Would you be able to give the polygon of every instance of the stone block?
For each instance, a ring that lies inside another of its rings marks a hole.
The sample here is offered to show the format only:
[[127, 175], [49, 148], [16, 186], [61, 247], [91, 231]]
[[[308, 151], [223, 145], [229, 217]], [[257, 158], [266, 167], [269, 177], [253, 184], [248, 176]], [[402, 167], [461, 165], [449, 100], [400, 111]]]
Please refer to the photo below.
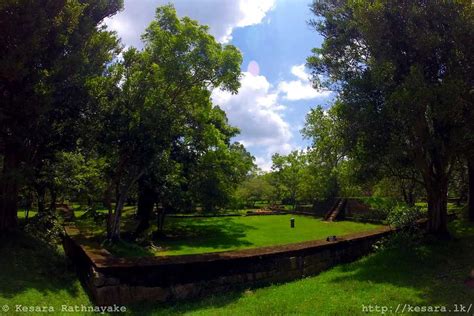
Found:
[[120, 284], [120, 280], [116, 278], [112, 277], [108, 277], [106, 278], [105, 279], [105, 285], [110, 285], [110, 286], [114, 285], [118, 285]]
[[194, 283], [190, 283], [188, 284], [182, 284], [176, 285], [172, 287], [172, 291], [174, 298], [179, 300], [193, 297], [197, 296], [199, 294], [199, 290], [198, 289]]
[[96, 288], [92, 290], [97, 305], [110, 305], [120, 303], [122, 303], [120, 295], [118, 286], [104, 286], [102, 287]]
[[165, 302], [169, 299], [171, 294], [169, 288], [155, 287], [151, 287], [137, 286], [130, 289], [133, 294], [133, 301], [148, 301]]

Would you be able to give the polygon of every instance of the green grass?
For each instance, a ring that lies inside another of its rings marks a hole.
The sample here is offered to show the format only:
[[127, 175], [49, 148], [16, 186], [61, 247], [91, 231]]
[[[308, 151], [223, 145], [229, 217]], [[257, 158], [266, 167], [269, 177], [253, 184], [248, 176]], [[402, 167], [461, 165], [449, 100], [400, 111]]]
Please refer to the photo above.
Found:
[[[23, 210], [19, 210], [17, 214], [18, 218], [18, 219], [22, 220], [26, 218], [26, 212]], [[33, 211], [31, 209], [28, 213], [28, 218], [33, 218], [35, 215], [36, 217], [37, 211]]]
[[[459, 214], [463, 212], [464, 208], [464, 206], [462, 205], [456, 205], [456, 203], [447, 202], [447, 210], [448, 214]], [[421, 209], [427, 212], [428, 208], [428, 203], [426, 202], [418, 202], [414, 204]]]
[[[167, 218], [165, 222], [165, 232], [167, 237], [154, 241], [154, 247], [143, 248], [132, 243], [124, 242], [108, 248], [113, 253], [118, 256], [176, 255], [204, 253], [225, 251], [294, 243], [312, 240], [324, 239], [331, 235], [341, 236], [353, 233], [372, 230], [381, 226], [372, 224], [345, 221], [335, 222], [325, 222], [320, 219], [307, 216], [289, 215], [270, 215], [268, 216], [245, 216], [201, 218]], [[99, 242], [106, 232], [102, 228], [100, 231], [94, 230]], [[295, 228], [290, 228], [290, 220], [293, 216], [295, 220]], [[86, 229], [84, 222], [81, 229]], [[125, 222], [125, 227], [133, 227], [133, 225], [128, 226]]]
[[[469, 273], [474, 267], [474, 224], [458, 221], [451, 222], [450, 229], [457, 239], [449, 241], [430, 241], [413, 249], [398, 248], [377, 252], [351, 264], [340, 265], [319, 275], [292, 282], [265, 287], [231, 292], [193, 301], [170, 304], [138, 304], [127, 307], [130, 313], [136, 315], [284, 315], [288, 314], [307, 315], [363, 315], [362, 305], [382, 305], [396, 309], [397, 304], [444, 305], [451, 309], [454, 304], [463, 304], [474, 303], [474, 290], [467, 287], [464, 283]], [[91, 305], [89, 299], [71, 269], [67, 267], [61, 254], [48, 248], [23, 234], [18, 234], [7, 239], [0, 239], [0, 306], [7, 304], [11, 307], [16, 304], [30, 305], [49, 305], [59, 308], [61, 304], [76, 305]]]
[[[176, 234], [177, 238], [157, 243], [166, 250], [157, 254], [169, 255], [190, 254], [241, 249], [301, 242], [310, 240], [323, 239], [330, 235], [341, 235], [374, 229], [376, 225], [351, 222], [337, 222], [329, 223], [312, 217], [291, 215], [277, 215], [273, 216], [260, 216], [208, 218], [178, 219], [173, 218], [168, 219], [167, 231], [172, 234]], [[295, 220], [295, 228], [290, 228], [290, 220], [293, 216]]]
[[187, 314], [192, 315], [278, 315], [294, 314], [299, 315], [363, 315], [362, 306], [372, 305], [387, 306], [395, 311], [398, 304], [425, 305], [443, 305], [453, 309], [455, 304], [474, 304], [474, 289], [468, 288], [464, 283], [469, 273], [474, 267], [474, 225], [456, 221], [449, 226], [458, 239], [444, 242], [433, 242], [411, 249], [391, 249], [378, 252], [353, 263], [338, 266], [319, 275], [297, 281], [256, 289], [251, 289], [223, 294], [195, 301], [170, 305], [137, 305], [130, 308], [138, 314], [157, 315]]
[[[79, 217], [83, 215], [86, 211], [82, 209], [74, 209], [75, 217]], [[26, 212], [23, 210], [19, 210], [17, 214], [18, 218], [21, 220], [25, 219], [26, 217]], [[35, 210], [30, 210], [28, 214], [28, 218], [32, 218], [37, 215], [38, 212]]]
[[62, 305], [90, 305], [89, 299], [77, 278], [72, 267], [68, 267], [64, 256], [61, 250], [50, 247], [22, 233], [16, 233], [15, 235], [0, 239], [0, 306], [10, 305], [10, 313], [4, 313], [0, 310], [0, 315], [19, 315], [14, 310], [14, 305], [35, 306], [52, 306], [59, 311]]

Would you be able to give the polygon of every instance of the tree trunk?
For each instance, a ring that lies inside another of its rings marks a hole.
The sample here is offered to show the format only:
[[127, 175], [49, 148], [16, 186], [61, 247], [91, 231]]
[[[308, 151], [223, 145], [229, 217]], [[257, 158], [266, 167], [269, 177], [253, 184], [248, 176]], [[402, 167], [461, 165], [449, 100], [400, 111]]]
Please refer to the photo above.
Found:
[[415, 205], [414, 192], [416, 184], [415, 185], [414, 181], [408, 180], [400, 180], [401, 184], [401, 187], [403, 198], [405, 202], [408, 206], [412, 207]]
[[103, 196], [103, 205], [109, 212], [110, 214], [112, 211], [112, 196], [113, 184], [109, 184], [106, 189]]
[[46, 209], [46, 204], [45, 199], [46, 201], [45, 195], [46, 197], [46, 191], [45, 187], [41, 185], [37, 185], [36, 188], [37, 197], [38, 213], [44, 213]]
[[57, 195], [55, 188], [52, 188], [51, 186], [50, 191], [51, 198], [50, 205], [50, 212], [53, 213], [56, 211]]
[[111, 219], [110, 232], [108, 232], [109, 240], [112, 241], [116, 241], [120, 239], [120, 228], [121, 216], [123, 208], [124, 205], [127, 198], [128, 192], [123, 191], [125, 192], [121, 192], [116, 204], [115, 210], [113, 215]]
[[469, 189], [468, 208], [468, 212], [469, 220], [474, 223], [474, 158], [470, 158], [468, 161], [468, 185]]
[[18, 208], [17, 204], [19, 191], [19, 183], [18, 174], [19, 160], [17, 151], [14, 145], [10, 145], [6, 144], [4, 150], [3, 169], [0, 181], [0, 233], [9, 231], [15, 229], [18, 224], [18, 219], [17, 214]]
[[428, 223], [427, 228], [430, 233], [443, 237], [448, 236], [449, 234], [447, 226], [447, 201], [448, 181], [446, 176], [434, 176], [432, 173], [430, 176], [425, 178], [425, 184], [428, 197]]
[[107, 235], [109, 240], [113, 242], [120, 239], [120, 226], [122, 211], [126, 201], [127, 201], [128, 195], [131, 188], [145, 172], [145, 170], [143, 170], [136, 175], [136, 176], [132, 178], [125, 184], [119, 190], [114, 214], [109, 218], [109, 222]]
[[163, 231], [166, 212], [166, 211], [165, 207], [159, 207], [158, 203], [156, 203], [157, 213], [157, 235], [160, 236], [164, 235]]
[[153, 188], [148, 181], [144, 180], [139, 181], [139, 186], [137, 211], [137, 215], [139, 223], [134, 234], [138, 235], [150, 227], [150, 220], [153, 209], [155, 202], [155, 193]]
[[108, 212], [106, 225], [107, 233], [107, 240], [110, 240], [111, 227], [113, 211], [112, 204], [112, 197], [113, 184], [109, 183], [104, 193], [103, 198], [103, 205], [107, 210]]

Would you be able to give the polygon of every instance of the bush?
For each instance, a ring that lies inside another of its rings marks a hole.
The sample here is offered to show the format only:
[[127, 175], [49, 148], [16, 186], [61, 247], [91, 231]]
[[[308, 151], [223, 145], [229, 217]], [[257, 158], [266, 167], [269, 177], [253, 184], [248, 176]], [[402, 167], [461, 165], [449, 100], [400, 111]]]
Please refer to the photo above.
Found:
[[389, 248], [406, 249], [412, 249], [420, 244], [423, 236], [423, 232], [417, 222], [425, 216], [424, 212], [419, 207], [410, 207], [401, 205], [394, 208], [388, 213], [387, 220], [388, 224], [393, 227], [399, 229], [389, 237], [384, 239], [375, 245], [375, 249], [385, 249]]
[[411, 207], [400, 205], [391, 210], [388, 214], [387, 219], [390, 226], [405, 230], [408, 229], [418, 229], [418, 225], [416, 225], [416, 221], [424, 217], [424, 213], [422, 211], [419, 207]]
[[400, 205], [400, 202], [394, 199], [390, 198], [373, 197], [369, 197], [369, 198], [362, 199], [364, 203], [365, 203], [370, 206], [371, 209], [375, 210], [386, 217], [387, 217], [390, 212]]
[[31, 236], [47, 244], [54, 245], [54, 246], [60, 243], [64, 232], [63, 228], [58, 218], [54, 214], [47, 212], [39, 213], [31, 219], [25, 227], [25, 232]]
[[246, 201], [245, 201], [241, 198], [233, 196], [234, 197], [231, 197], [229, 202], [227, 206], [227, 208], [233, 210], [237, 210], [242, 209], [247, 207]]

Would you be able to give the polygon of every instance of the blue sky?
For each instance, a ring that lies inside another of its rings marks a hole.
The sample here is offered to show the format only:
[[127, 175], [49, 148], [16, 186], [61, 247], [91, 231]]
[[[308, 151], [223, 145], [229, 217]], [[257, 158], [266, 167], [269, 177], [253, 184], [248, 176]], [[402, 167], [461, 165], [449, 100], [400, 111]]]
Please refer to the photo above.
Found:
[[312, 17], [309, 8], [310, 0], [177, 0], [173, 1], [157, 0], [125, 0], [125, 10], [105, 22], [109, 27], [117, 31], [125, 45], [141, 47], [140, 36], [153, 17], [155, 7], [169, 2], [175, 5], [179, 16], [189, 16], [203, 24], [210, 25], [210, 31], [220, 42], [237, 46], [242, 52], [243, 56], [241, 88], [236, 96], [220, 91], [213, 91], [213, 101], [226, 111], [231, 124], [240, 128], [242, 133], [235, 139], [241, 141], [256, 158], [258, 165], [266, 171], [271, 167], [271, 155], [276, 152], [286, 154], [292, 150], [305, 148], [308, 142], [302, 139], [299, 131], [303, 126], [306, 113], [313, 107], [319, 104], [328, 107], [334, 94], [328, 91], [318, 91], [312, 88], [304, 64], [313, 47], [320, 47], [323, 38], [308, 26], [307, 21]]

